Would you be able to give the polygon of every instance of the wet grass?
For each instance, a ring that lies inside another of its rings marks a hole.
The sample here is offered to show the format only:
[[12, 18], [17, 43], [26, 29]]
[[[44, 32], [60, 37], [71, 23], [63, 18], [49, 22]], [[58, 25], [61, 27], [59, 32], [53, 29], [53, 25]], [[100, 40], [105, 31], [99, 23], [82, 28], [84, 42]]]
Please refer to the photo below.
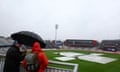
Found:
[[[104, 56], [107, 57], [116, 58], [117, 60], [110, 63], [105, 64], [101, 64], [93, 62], [91, 62], [83, 60], [76, 59], [74, 60], [66, 61], [64, 62], [79, 64], [79, 67], [78, 72], [120, 72], [120, 55], [114, 54], [110, 54], [104, 53], [103, 57]], [[62, 56], [58, 54], [53, 54], [56, 52], [75, 52], [82, 53], [86, 54], [93, 53], [93, 52], [83, 51], [79, 50], [46, 50], [45, 53], [47, 56], [49, 60], [51, 60], [63, 62], [64, 61], [61, 61], [54, 58], [57, 57], [62, 57]], [[64, 68], [71, 69], [71, 67], [67, 66], [69, 67], [65, 66], [65, 68], [64, 66], [60, 66], [51, 64], [51, 66], [59, 67], [62, 68], [60, 67]], [[96, 53], [98, 52], [94, 52], [95, 53]]]

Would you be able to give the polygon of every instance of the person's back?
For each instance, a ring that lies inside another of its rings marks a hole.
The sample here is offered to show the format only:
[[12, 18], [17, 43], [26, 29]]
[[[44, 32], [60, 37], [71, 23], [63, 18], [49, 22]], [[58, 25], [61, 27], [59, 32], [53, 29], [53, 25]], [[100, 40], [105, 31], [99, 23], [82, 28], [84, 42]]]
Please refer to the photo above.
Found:
[[[48, 60], [46, 56], [42, 50], [39, 43], [37, 42], [36, 42], [33, 44], [32, 53], [36, 54], [37, 52], [38, 54], [37, 53], [38, 58], [39, 68], [37, 72], [44, 72], [44, 71], [46, 68], [48, 64]], [[24, 59], [22, 64], [25, 69], [26, 69], [27, 65], [26, 67], [27, 63], [25, 59]], [[29, 72], [30, 72], [30, 71], [29, 70]]]
[[26, 63], [26, 69], [25, 67], [26, 71], [33, 72], [37, 72], [39, 68], [39, 64], [40, 66], [38, 59], [38, 53], [35, 53], [37, 54], [30, 52], [32, 53], [28, 53], [25, 57]]

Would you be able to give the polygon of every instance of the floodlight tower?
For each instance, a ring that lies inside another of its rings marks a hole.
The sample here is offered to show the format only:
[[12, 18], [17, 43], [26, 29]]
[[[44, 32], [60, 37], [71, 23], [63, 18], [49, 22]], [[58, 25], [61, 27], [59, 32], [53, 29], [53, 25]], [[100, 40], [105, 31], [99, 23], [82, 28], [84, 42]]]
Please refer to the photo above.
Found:
[[55, 26], [55, 47], [56, 45], [57, 35], [58, 25], [57, 23]]

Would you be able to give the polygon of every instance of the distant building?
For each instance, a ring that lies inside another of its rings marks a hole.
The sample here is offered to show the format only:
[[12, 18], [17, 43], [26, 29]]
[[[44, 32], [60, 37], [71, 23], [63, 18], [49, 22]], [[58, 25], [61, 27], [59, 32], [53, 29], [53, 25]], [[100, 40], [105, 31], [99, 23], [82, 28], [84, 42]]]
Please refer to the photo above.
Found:
[[120, 40], [103, 40], [101, 43], [99, 48], [106, 51], [120, 51]]

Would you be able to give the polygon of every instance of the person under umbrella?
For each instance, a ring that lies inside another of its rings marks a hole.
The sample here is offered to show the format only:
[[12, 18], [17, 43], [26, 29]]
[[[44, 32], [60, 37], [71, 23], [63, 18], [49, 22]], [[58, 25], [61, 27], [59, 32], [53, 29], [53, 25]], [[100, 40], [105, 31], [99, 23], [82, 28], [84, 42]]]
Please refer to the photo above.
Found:
[[13, 45], [9, 48], [6, 55], [4, 67], [3, 72], [20, 72], [19, 67], [20, 69], [20, 62], [24, 59], [26, 52], [26, 50], [22, 50], [22, 53], [20, 49], [22, 48], [23, 44], [19, 44], [16, 40]]
[[[34, 72], [44, 72], [46, 68], [48, 65], [48, 60], [46, 56], [42, 50], [42, 49], [39, 42], [35, 42], [33, 45], [32, 49], [32, 53], [36, 54], [37, 52], [37, 57], [39, 65], [38, 69], [36, 69], [38, 70]], [[22, 66], [26, 69], [27, 64], [27, 60], [25, 58], [22, 62]], [[28, 72], [30, 72], [29, 70]]]

